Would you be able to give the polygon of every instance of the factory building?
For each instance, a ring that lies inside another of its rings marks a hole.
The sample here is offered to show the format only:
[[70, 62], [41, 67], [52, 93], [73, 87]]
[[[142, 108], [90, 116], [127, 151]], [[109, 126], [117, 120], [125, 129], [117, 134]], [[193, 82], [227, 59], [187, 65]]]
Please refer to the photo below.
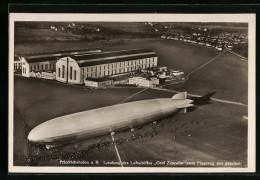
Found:
[[135, 71], [151, 67], [157, 67], [157, 57], [155, 52], [147, 49], [132, 49], [130, 50], [126, 50], [106, 52], [98, 53], [94, 54], [80, 55], [72, 55], [60, 58], [56, 64], [56, 80], [62, 82], [76, 84], [83, 84], [87, 78], [98, 78], [109, 77], [120, 74], [124, 74], [131, 73]]
[[61, 57], [70, 55], [74, 55], [94, 53], [99, 53], [102, 51], [100, 50], [93, 50], [79, 49], [77, 50], [72, 50], [56, 51], [48, 52], [24, 54], [19, 55], [19, 59], [21, 60], [21, 66], [22, 76], [26, 77], [30, 77], [31, 72], [42, 72], [44, 71], [55, 72], [56, 68], [56, 64], [57, 60]]

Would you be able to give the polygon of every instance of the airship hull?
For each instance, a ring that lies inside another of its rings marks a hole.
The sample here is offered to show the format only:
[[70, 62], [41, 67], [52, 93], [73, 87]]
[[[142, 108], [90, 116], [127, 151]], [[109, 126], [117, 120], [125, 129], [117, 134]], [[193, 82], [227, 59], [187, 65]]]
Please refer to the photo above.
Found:
[[115, 105], [91, 110], [81, 112], [59, 117], [45, 122], [37, 126], [29, 133], [28, 138], [30, 142], [45, 144], [60, 143], [70, 141], [74, 141], [83, 138], [89, 138], [106, 134], [124, 128], [131, 128], [149, 123], [174, 113], [181, 107], [181, 108], [190, 106], [191, 100], [187, 99], [183, 100], [174, 100], [170, 98], [165, 98], [163, 99], [155, 99], [139, 101]]

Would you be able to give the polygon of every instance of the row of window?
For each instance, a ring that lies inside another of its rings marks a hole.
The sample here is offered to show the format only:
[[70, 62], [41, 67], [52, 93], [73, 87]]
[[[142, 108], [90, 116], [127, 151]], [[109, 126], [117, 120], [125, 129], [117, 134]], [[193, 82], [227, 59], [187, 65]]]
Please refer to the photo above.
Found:
[[42, 64], [41, 65], [37, 64], [39, 65], [30, 65], [30, 71], [35, 70], [51, 70], [55, 69], [55, 64], [44, 64], [46, 65]]
[[[61, 73], [61, 68], [58, 68], [58, 77], [60, 78], [62, 74], [62, 78], [65, 78], [65, 65], [62, 65], [62, 71]], [[72, 74], [73, 76], [73, 68], [70, 66], [69, 70], [70, 69], [69, 77], [70, 75], [69, 79], [70, 78], [71, 81], [73, 79]], [[74, 70], [74, 80], [76, 80], [77, 72], [78, 71]]]
[[14, 69], [21, 69], [22, 65], [21, 63], [14, 63]]
[[[154, 67], [154, 64], [149, 64], [147, 65], [135, 66], [123, 68], [113, 69], [114, 70], [109, 70], [94, 72], [90, 72], [89, 71], [88, 76], [93, 77], [101, 77], [103, 74], [103, 76], [108, 75], [120, 74], [121, 73], [129, 72], [137, 70], [141, 67], [143, 68], [143, 69], [148, 67], [151, 68], [149, 67]], [[84, 72], [84, 67], [83, 69], [83, 74]]]
[[94, 72], [92, 71], [98, 71], [98, 68], [100, 71], [102, 66], [103, 66], [104, 71], [105, 70], [107, 69], [109, 70], [111, 66], [113, 68], [111, 69], [120, 68], [125, 66], [129, 66], [129, 67], [134, 65], [135, 66], [147, 64], [154, 63], [153, 57], [152, 59], [144, 59], [142, 63], [141, 64], [141, 60], [129, 61], [117, 63], [112, 63], [108, 65], [104, 65], [97, 66], [88, 67], [88, 71]]

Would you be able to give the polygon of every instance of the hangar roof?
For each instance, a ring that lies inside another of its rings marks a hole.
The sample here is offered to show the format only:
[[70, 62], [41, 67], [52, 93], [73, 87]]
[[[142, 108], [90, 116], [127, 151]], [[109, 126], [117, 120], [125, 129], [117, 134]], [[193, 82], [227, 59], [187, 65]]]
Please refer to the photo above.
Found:
[[141, 59], [145, 58], [156, 57], [156, 53], [154, 51], [147, 49], [132, 49], [128, 50], [116, 51], [99, 53], [84, 55], [78, 55], [70, 56], [71, 58], [76, 60], [80, 67], [95, 65], [99, 65], [100, 64], [117, 62], [128, 61], [135, 59]]
[[40, 62], [49, 61], [57, 60], [57, 58], [61, 58], [61, 57], [74, 55], [79, 54], [99, 53], [102, 51], [100, 50], [96, 50], [78, 49], [70, 49], [72, 50], [57, 51], [47, 52], [33, 53], [20, 55], [20, 56], [25, 58], [26, 59], [28, 63]]
[[45, 55], [50, 56], [48, 55], [58, 54], [69, 53], [89, 51], [93, 51], [90, 49], [83, 48], [79, 48], [77, 49], [68, 49], [56, 51], [48, 51], [36, 52], [24, 53], [16, 54], [17, 56], [22, 57], [40, 56]]

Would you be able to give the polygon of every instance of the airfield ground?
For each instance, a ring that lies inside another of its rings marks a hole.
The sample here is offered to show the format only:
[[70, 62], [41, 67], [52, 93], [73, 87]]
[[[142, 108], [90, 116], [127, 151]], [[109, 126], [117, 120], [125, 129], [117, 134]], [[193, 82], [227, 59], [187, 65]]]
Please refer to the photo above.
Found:
[[[238, 162], [238, 167], [247, 167], [247, 132], [248, 122], [242, 117], [247, 115], [247, 106], [243, 106], [213, 101], [212, 104], [201, 106], [193, 111], [186, 114], [180, 113], [161, 120], [158, 125], [150, 124], [134, 131], [119, 132], [114, 135], [115, 140], [124, 142], [117, 146], [122, 161], [153, 161], [189, 161], [193, 162], [202, 161], [208, 161], [215, 162], [219, 161]], [[81, 151], [102, 139], [105, 142], [111, 142], [111, 136], [107, 135], [89, 140], [84, 140], [69, 144], [55, 151], [37, 148], [28, 145], [26, 138], [30, 130], [39, 124], [55, 117], [72, 113], [119, 103], [127, 99], [126, 102], [154, 98], [170, 98], [174, 93], [155, 89], [129, 88], [111, 88], [99, 90], [90, 90], [83, 86], [70, 86], [52, 81], [19, 77], [15, 76], [14, 83], [14, 165], [28, 165], [23, 157], [31, 156], [36, 157], [45, 157], [55, 155], [59, 156]], [[208, 48], [171, 41], [156, 39], [136, 39], [134, 40], [121, 40], [87, 43], [78, 42], [62, 44], [52, 43], [28, 45], [19, 45], [15, 47], [17, 53], [22, 51], [43, 50], [57, 49], [79, 48], [92, 46], [104, 50], [114, 50], [140, 48], [152, 49], [157, 52], [159, 65], [163, 65], [182, 70], [187, 74], [193, 71], [221, 53]], [[191, 74], [186, 82], [162, 87], [169, 90], [186, 91], [194, 94], [203, 95], [216, 91], [215, 98], [247, 104], [247, 83], [248, 65], [246, 61], [242, 61], [237, 57], [226, 52], [206, 66]], [[74, 157], [74, 159], [89, 161], [98, 161], [104, 166], [103, 161], [109, 162], [113, 161], [118, 162], [118, 158], [114, 146], [110, 144], [109, 146], [95, 147], [83, 155]], [[44, 166], [61, 165], [58, 159], [41, 158], [35, 161], [35, 165]], [[133, 134], [145, 137], [127, 141]], [[156, 135], [150, 136], [150, 132], [156, 132]], [[174, 165], [178, 167], [187, 165]], [[142, 90], [139, 94], [132, 95]], [[121, 166], [117, 164], [113, 166]]]

